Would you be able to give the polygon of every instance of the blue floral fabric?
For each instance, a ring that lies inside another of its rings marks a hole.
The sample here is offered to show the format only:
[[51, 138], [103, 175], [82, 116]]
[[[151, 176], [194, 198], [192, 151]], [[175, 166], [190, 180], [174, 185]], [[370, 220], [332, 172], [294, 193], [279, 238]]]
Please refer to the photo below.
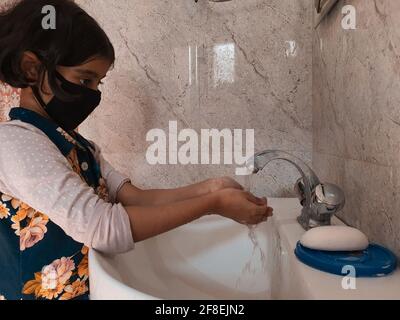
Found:
[[[51, 221], [46, 213], [39, 212], [22, 201], [0, 191], [0, 299], [18, 300], [23, 299], [64, 300], [89, 298], [88, 249], [84, 244], [77, 242], [70, 237], [57, 225]], [[108, 198], [108, 192], [100, 171], [100, 167], [94, 156], [94, 146], [76, 131], [66, 132], [51, 121], [30, 110], [21, 107], [12, 109], [10, 113], [10, 120], [19, 120], [30, 124], [38, 128], [45, 133], [67, 159], [76, 173], [103, 198]]]

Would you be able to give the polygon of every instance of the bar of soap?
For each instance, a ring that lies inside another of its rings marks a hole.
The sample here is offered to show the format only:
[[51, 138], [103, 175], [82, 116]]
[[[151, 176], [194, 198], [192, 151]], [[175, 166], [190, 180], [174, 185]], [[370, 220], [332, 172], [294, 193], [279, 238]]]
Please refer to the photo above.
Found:
[[333, 251], [358, 251], [366, 249], [369, 244], [368, 237], [358, 229], [346, 226], [321, 226], [309, 230], [304, 234], [300, 240], [300, 243], [305, 247], [316, 250]]

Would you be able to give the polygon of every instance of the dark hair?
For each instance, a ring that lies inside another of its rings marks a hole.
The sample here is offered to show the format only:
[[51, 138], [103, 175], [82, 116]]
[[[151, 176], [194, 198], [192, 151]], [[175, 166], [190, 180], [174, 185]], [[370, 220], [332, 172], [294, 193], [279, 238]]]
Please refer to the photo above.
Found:
[[[31, 86], [21, 67], [21, 59], [25, 51], [30, 51], [36, 54], [42, 63], [40, 85], [42, 87], [45, 71], [48, 71], [48, 79], [50, 87], [56, 96], [66, 99], [71, 97], [60, 88], [55, 76], [56, 66], [77, 66], [83, 64], [93, 57], [100, 57], [105, 58], [113, 64], [115, 59], [114, 49], [107, 35], [94, 19], [81, 8], [71, 0], [18, 0], [15, 4], [0, 13], [0, 80], [16, 88], [25, 88]], [[44, 29], [41, 22], [46, 15], [42, 13], [42, 8], [47, 5], [52, 5], [56, 11], [56, 29]]]

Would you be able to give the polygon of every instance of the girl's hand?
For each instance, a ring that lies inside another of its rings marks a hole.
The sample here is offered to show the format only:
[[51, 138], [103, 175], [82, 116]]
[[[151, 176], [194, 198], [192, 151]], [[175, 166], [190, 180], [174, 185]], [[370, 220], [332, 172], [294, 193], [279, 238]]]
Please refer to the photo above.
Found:
[[232, 219], [242, 224], [248, 224], [253, 225], [267, 220], [272, 215], [273, 209], [268, 206], [266, 198], [259, 198], [248, 192], [242, 190], [229, 188], [230, 189], [224, 189], [217, 192], [216, 212], [222, 216]]
[[211, 193], [221, 190], [230, 188], [233, 189], [243, 190], [243, 186], [241, 185], [233, 179], [229, 177], [221, 177], [217, 178], [209, 179], [207, 183], [208, 183], [209, 191]]

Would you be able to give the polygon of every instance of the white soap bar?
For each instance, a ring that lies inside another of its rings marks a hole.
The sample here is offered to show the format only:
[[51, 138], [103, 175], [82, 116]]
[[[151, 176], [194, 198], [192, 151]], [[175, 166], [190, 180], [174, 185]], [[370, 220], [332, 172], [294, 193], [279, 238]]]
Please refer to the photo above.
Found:
[[307, 248], [318, 250], [333, 251], [357, 251], [366, 249], [369, 244], [368, 238], [360, 230], [346, 226], [321, 226], [309, 230], [304, 234], [300, 240], [300, 243]]

